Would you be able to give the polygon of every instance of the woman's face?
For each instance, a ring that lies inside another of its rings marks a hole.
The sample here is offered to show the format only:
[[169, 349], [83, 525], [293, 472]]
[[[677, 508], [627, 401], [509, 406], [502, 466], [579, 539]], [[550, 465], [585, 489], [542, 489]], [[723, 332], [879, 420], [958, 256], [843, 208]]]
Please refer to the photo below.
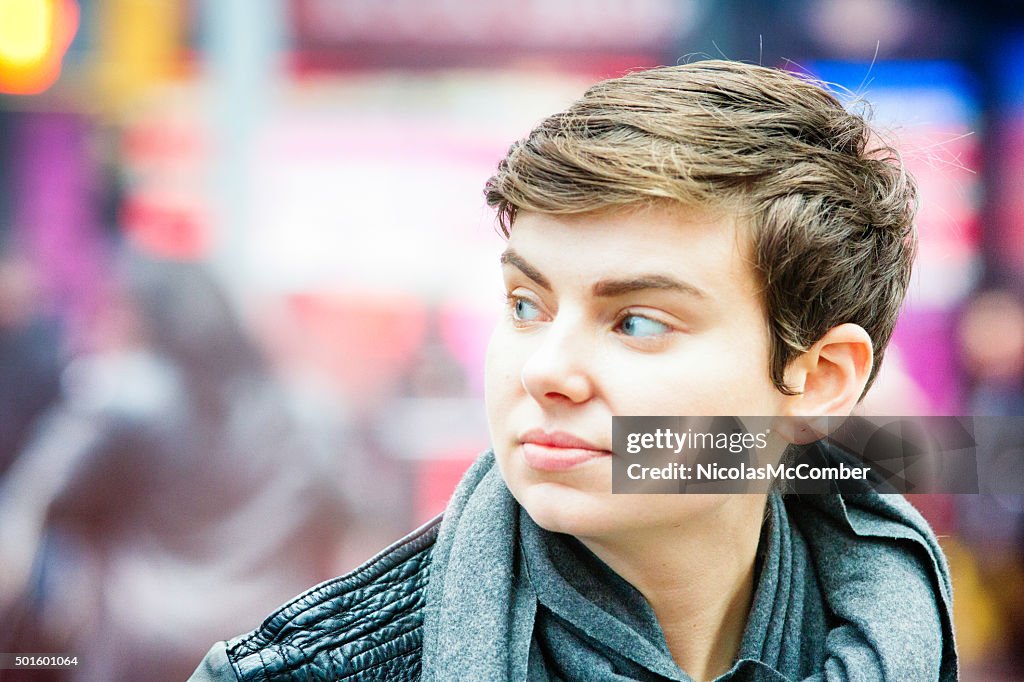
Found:
[[676, 527], [692, 518], [714, 512], [728, 496], [698, 495], [612, 495], [611, 490], [612, 416], [776, 415], [787, 398], [774, 388], [769, 376], [769, 336], [753, 270], [746, 256], [747, 242], [731, 219], [660, 205], [647, 208], [561, 217], [527, 212], [518, 215], [501, 262], [509, 304], [489, 343], [486, 373], [486, 398], [490, 432], [499, 467], [510, 490], [537, 523], [549, 530], [593, 538], [649, 528]]

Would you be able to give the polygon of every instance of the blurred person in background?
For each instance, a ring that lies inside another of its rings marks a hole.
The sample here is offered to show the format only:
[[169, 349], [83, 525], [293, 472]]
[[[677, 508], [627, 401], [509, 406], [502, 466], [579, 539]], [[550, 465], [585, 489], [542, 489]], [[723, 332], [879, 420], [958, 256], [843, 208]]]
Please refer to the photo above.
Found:
[[291, 594], [334, 573], [345, 516], [340, 468], [332, 445], [341, 425], [310, 420], [309, 411], [273, 378], [222, 292], [201, 265], [154, 260], [134, 253], [125, 259], [118, 290], [95, 327], [92, 352], [73, 361], [64, 373], [61, 399], [17, 459], [0, 491], [0, 552], [5, 564], [0, 577], [0, 651], [70, 651], [80, 656], [75, 679], [96, 680], [182, 679], [216, 633], [243, 627]]
[[20, 258], [14, 250], [0, 247], [0, 480], [24, 444], [38, 418], [58, 398], [60, 372], [63, 365], [60, 324], [56, 318], [42, 312], [36, 280], [32, 267], [26, 259]]
[[963, 610], [971, 615], [997, 613], [991, 626], [982, 629], [1016, 670], [1024, 668], [1024, 497], [1019, 493], [1024, 452], [1020, 448], [1024, 434], [1019, 432], [1020, 419], [991, 419], [1024, 416], [1024, 299], [1010, 286], [990, 286], [975, 292], [963, 307], [957, 329], [961, 363], [965, 377], [967, 414], [987, 419], [994, 426], [984, 431], [985, 439], [978, 442], [978, 457], [985, 467], [998, 474], [982, 486], [981, 494], [957, 496], [957, 519], [962, 543], [972, 551], [961, 557], [964, 576], [975, 576], [970, 588], [962, 592]]

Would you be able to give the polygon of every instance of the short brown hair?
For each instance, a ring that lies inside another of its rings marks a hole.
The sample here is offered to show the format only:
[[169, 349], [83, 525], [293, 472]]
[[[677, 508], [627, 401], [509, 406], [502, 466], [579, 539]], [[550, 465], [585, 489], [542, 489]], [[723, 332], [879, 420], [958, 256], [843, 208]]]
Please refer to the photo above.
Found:
[[487, 203], [496, 208], [503, 233], [508, 237], [518, 210], [555, 214], [576, 214], [667, 200], [701, 208], [734, 210], [750, 228], [754, 267], [761, 281], [771, 340], [770, 377], [782, 393], [793, 394], [783, 381], [786, 365], [835, 326], [849, 321], [866, 329], [874, 345], [874, 364], [866, 386], [871, 386], [890, 338], [907, 288], [916, 247], [913, 221], [917, 204], [916, 186], [892, 146], [878, 142], [863, 116], [847, 111], [838, 99], [818, 83], [785, 71], [737, 62], [711, 60], [632, 73], [594, 85], [566, 110], [544, 119], [526, 138], [515, 143], [485, 187]]

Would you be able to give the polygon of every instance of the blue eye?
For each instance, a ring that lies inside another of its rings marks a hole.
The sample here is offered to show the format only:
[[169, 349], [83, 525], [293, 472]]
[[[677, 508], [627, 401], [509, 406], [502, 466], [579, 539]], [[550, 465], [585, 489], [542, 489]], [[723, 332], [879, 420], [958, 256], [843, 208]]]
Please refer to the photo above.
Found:
[[538, 307], [526, 298], [518, 297], [510, 297], [512, 305], [512, 313], [514, 318], [518, 321], [533, 321], [539, 318], [541, 313]]
[[624, 335], [636, 337], [644, 337], [661, 335], [669, 332], [670, 328], [666, 325], [650, 318], [639, 315], [631, 314], [624, 317], [618, 326]]

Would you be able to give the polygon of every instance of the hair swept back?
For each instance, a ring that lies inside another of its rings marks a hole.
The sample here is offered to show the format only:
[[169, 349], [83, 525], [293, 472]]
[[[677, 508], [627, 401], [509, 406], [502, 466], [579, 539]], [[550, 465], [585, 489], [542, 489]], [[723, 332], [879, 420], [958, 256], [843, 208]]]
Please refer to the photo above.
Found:
[[874, 380], [893, 330], [908, 283], [917, 243], [913, 223], [917, 205], [917, 189], [894, 148], [877, 140], [864, 117], [846, 110], [838, 99], [818, 84], [781, 70], [735, 62], [712, 60], [636, 72], [596, 84], [567, 109], [544, 120], [525, 138], [515, 143], [485, 186], [486, 200], [496, 210], [502, 230], [507, 237], [520, 210], [554, 214], [578, 214], [665, 200], [699, 208], [732, 210], [750, 228], [754, 267], [760, 279], [771, 339], [770, 377], [782, 393], [793, 394], [783, 381], [787, 364], [839, 323], [854, 322], [868, 331], [874, 346], [874, 364], [866, 386]]

